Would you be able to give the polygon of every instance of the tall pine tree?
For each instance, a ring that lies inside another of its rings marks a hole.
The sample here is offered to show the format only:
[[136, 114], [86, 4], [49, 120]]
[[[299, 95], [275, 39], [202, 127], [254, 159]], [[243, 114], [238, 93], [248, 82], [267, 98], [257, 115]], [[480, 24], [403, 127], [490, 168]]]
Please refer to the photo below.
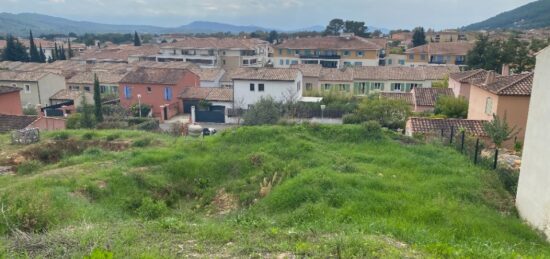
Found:
[[2, 59], [6, 61], [16, 61], [27, 62], [30, 60], [29, 59], [26, 48], [21, 42], [11, 35], [8, 35], [6, 41], [6, 46], [3, 51], [3, 57]]
[[34, 62], [38, 63], [41, 62], [40, 54], [37, 48], [33, 37], [32, 30], [30, 30], [29, 42], [29, 46], [30, 62]]
[[142, 44], [141, 45], [141, 40], [137, 32], [138, 31], [135, 31], [134, 38], [134, 46], [141, 46]]
[[46, 58], [45, 53], [41, 45], [41, 44], [40, 42], [39, 50], [40, 58], [40, 62], [42, 63], [44, 63], [48, 60]]
[[74, 55], [73, 56], [73, 51], [71, 47], [71, 41], [69, 36], [68, 43], [68, 50], [67, 55], [68, 53], [68, 59], [71, 59]]
[[95, 110], [94, 110], [96, 121], [99, 122], [103, 121], [102, 105], [101, 101], [100, 84], [98, 79], [97, 74], [94, 74], [94, 96], [93, 94], [94, 102], [94, 106]]

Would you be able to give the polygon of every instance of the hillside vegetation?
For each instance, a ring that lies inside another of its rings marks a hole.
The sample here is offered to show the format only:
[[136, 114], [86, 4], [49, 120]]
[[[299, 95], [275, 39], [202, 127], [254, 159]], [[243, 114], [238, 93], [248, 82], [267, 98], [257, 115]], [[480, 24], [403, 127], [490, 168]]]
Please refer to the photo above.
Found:
[[469, 25], [464, 29], [471, 30], [480, 30], [503, 29], [528, 29], [550, 27], [550, 0], [539, 0], [520, 7], [516, 9], [506, 12], [500, 14], [487, 20]]
[[46, 133], [41, 142], [27, 147], [8, 145], [8, 135], [0, 135], [3, 163], [13, 160], [25, 160], [14, 175], [0, 176], [0, 257], [80, 257], [92, 254], [134, 258], [160, 258], [184, 256], [213, 257], [276, 257], [303, 256], [320, 258], [333, 257], [456, 257], [487, 258], [550, 257], [550, 248], [541, 236], [522, 223], [514, 210], [512, 197], [505, 191], [493, 173], [484, 171], [470, 164], [467, 159], [453, 150], [436, 145], [419, 144], [410, 139], [384, 132], [372, 126], [302, 126], [244, 127], [202, 140], [191, 140], [135, 131], [73, 131]]

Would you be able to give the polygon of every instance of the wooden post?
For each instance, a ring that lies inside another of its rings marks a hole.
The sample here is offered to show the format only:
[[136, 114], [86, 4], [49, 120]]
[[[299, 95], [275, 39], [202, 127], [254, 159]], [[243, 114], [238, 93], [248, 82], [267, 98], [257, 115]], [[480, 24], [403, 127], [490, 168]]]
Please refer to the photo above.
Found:
[[493, 169], [497, 169], [498, 157], [498, 155], [499, 151], [497, 147], [495, 150], [495, 155], [494, 160]]
[[477, 164], [478, 160], [479, 148], [479, 144], [480, 142], [479, 137], [476, 141], [475, 151], [474, 158], [474, 164]]
[[462, 131], [461, 142], [461, 153], [465, 152], [464, 151], [465, 141], [465, 131]]

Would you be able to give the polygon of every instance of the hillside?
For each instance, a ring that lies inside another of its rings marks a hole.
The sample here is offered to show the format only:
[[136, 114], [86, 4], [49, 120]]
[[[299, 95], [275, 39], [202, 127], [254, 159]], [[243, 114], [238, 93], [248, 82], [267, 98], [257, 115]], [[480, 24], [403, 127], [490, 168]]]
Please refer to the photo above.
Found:
[[539, 0], [520, 7], [516, 9], [506, 12], [500, 14], [487, 20], [477, 23], [475, 23], [465, 27], [466, 30], [476, 30], [507, 29], [528, 29], [550, 27], [550, 0]]
[[492, 172], [483, 171], [453, 150], [433, 145], [419, 144], [412, 140], [387, 133], [377, 141], [377, 135], [358, 126], [305, 126], [244, 127], [202, 140], [192, 140], [135, 131], [73, 131], [45, 133], [40, 143], [25, 147], [9, 145], [7, 135], [0, 135], [0, 164], [15, 160], [24, 161], [17, 170], [17, 174], [0, 176], [0, 200], [2, 211], [0, 223], [0, 255], [7, 257], [81, 258], [93, 251], [95, 255], [112, 253], [117, 258], [215, 257], [309, 257], [440, 258], [451, 257], [488, 258], [511, 257], [550, 257], [550, 247], [541, 236], [522, 223], [515, 213], [513, 201]]

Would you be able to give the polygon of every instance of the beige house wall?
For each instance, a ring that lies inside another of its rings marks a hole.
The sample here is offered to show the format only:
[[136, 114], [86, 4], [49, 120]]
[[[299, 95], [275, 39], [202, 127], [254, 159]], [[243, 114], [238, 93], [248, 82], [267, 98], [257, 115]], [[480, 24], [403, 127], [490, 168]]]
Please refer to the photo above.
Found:
[[61, 90], [66, 89], [66, 82], [64, 77], [60, 75], [54, 74], [48, 74], [40, 79], [38, 82], [40, 99], [40, 103], [42, 106], [50, 104], [50, 97], [52, 96]]
[[[470, 90], [469, 106], [468, 115], [468, 119], [475, 120], [493, 120], [493, 114], [497, 114], [497, 108], [499, 105], [499, 96], [479, 88], [480, 87], [472, 86]], [[490, 112], [486, 114], [486, 109], [488, 97], [492, 99], [492, 108]]]
[[527, 121], [529, 108], [530, 96], [499, 96], [499, 104], [497, 110], [497, 115], [501, 118], [506, 117], [508, 124], [512, 127], [517, 127], [518, 133], [517, 140], [523, 142], [525, 137], [525, 130], [527, 125]]
[[451, 78], [449, 78], [449, 88], [451, 88], [453, 90], [455, 97], [463, 97], [467, 100], [469, 100], [470, 94], [470, 89], [471, 87], [469, 83], [462, 83], [455, 80]]
[[548, 159], [550, 152], [550, 134], [548, 134], [550, 118], [550, 72], [550, 48], [547, 48], [537, 56], [537, 61], [527, 123], [521, 170], [520, 174], [516, 199], [516, 203], [520, 216], [536, 229], [545, 233], [547, 237], [550, 237], [550, 171], [548, 168]]

